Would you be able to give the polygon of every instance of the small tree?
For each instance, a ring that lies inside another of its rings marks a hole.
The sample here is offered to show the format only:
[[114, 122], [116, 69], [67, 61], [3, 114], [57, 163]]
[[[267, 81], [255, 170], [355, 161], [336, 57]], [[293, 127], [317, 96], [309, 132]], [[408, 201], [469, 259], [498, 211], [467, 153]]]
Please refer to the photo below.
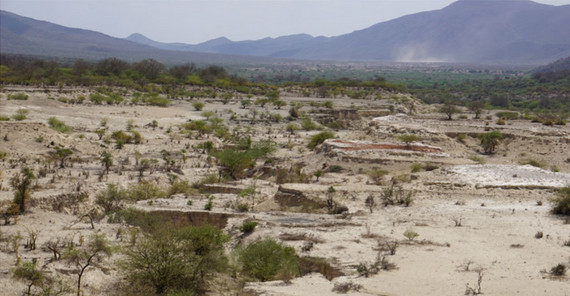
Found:
[[32, 262], [24, 262], [14, 270], [14, 278], [19, 280], [26, 281], [27, 291], [26, 289], [25, 295], [30, 296], [32, 291], [32, 286], [38, 286], [44, 280], [45, 276], [43, 271], [36, 269], [36, 264]]
[[28, 167], [22, 167], [21, 172], [15, 175], [11, 180], [11, 184], [15, 191], [14, 194], [14, 203], [19, 205], [19, 212], [24, 213], [26, 209], [26, 201], [30, 198], [31, 190], [31, 183], [35, 176], [32, 172]]
[[251, 106], [251, 101], [249, 100], [244, 100], [246, 99], [240, 101], [240, 102], [242, 109], [246, 109], [250, 104]]
[[96, 204], [102, 207], [105, 213], [110, 213], [118, 210], [123, 206], [121, 205], [126, 196], [126, 191], [116, 184], [107, 184], [107, 188], [96, 195]]
[[452, 116], [460, 111], [455, 105], [450, 102], [446, 102], [443, 106], [440, 107], [439, 112], [442, 113], [446, 114], [448, 120], [452, 120]]
[[487, 133], [481, 134], [479, 134], [478, 137], [481, 140], [480, 144], [483, 148], [485, 153], [487, 154], [491, 154], [493, 153], [500, 142], [504, 137], [499, 131], [492, 131]]
[[287, 103], [285, 101], [277, 99], [272, 102], [273, 105], [277, 107], [277, 109], [282, 109], [280, 108], [287, 105]]
[[195, 108], [196, 111], [201, 111], [205, 105], [204, 103], [200, 102], [195, 102], [191, 105]]
[[180, 290], [192, 292], [197, 292], [205, 288], [207, 278], [211, 278], [215, 273], [225, 269], [227, 261], [224, 251], [224, 245], [230, 238], [219, 229], [209, 225], [197, 227], [191, 226], [172, 232], [160, 232], [150, 236], [126, 251], [126, 258], [120, 265], [126, 275], [127, 280], [135, 286], [152, 289], [155, 294], [163, 294], [173, 291]]
[[72, 246], [64, 250], [64, 254], [63, 258], [77, 268], [77, 296], [81, 296], [81, 280], [86, 270], [90, 267], [97, 267], [104, 257], [110, 257], [112, 254], [112, 248], [104, 235], [94, 234], [88, 243], [81, 247], [77, 248]]
[[323, 175], [322, 169], [321, 171], [320, 169], [316, 171], [312, 174], [316, 177], [316, 182], [318, 182], [320, 177]]
[[469, 110], [475, 113], [475, 119], [479, 119], [484, 107], [484, 103], [480, 101], [473, 101], [469, 106]]
[[113, 164], [112, 154], [106, 151], [103, 151], [101, 154], [101, 162], [105, 169], [106, 174], [108, 174], [110, 168]]
[[139, 172], [139, 178], [143, 177], [144, 171], [150, 168], [151, 166], [151, 160], [147, 159], [142, 159], [139, 163], [137, 167], [137, 169]]
[[417, 135], [409, 134], [404, 134], [406, 135], [402, 135], [398, 136], [398, 139], [403, 142], [405, 143], [407, 149], [408, 148], [409, 150], [411, 142], [415, 142], [419, 140], [419, 138]]
[[241, 175], [242, 171], [249, 167], [254, 165], [254, 159], [252, 155], [244, 151], [239, 151], [232, 149], [226, 149], [218, 152], [214, 152], [213, 155], [218, 161], [223, 168], [225, 172], [230, 177], [235, 180]]
[[287, 124], [285, 128], [286, 128], [286, 129], [291, 135], [295, 134], [296, 131], [300, 129], [300, 128], [297, 124], [293, 123], [288, 123], [290, 124]]
[[66, 159], [73, 154], [73, 151], [71, 149], [62, 147], [55, 147], [53, 152], [52, 150], [52, 155], [60, 161], [60, 168], [64, 168]]

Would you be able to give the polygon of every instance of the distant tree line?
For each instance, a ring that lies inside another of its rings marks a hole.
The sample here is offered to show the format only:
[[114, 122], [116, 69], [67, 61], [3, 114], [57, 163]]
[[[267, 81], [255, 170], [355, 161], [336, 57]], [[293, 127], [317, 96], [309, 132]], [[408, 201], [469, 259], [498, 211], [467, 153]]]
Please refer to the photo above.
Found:
[[204, 86], [229, 87], [248, 85], [245, 79], [230, 75], [223, 67], [212, 65], [200, 68], [193, 63], [186, 63], [169, 67], [153, 59], [147, 59], [131, 63], [115, 58], [107, 58], [99, 61], [93, 62], [80, 59], [72, 61], [56, 61], [24, 56], [10, 55], [0, 55], [0, 83], [5, 84], [41, 85], [52, 86], [62, 84], [87, 86], [96, 85], [131, 86], [149, 83], [168, 84], [180, 84]]
[[467, 79], [459, 82], [442, 85], [435, 84], [431, 87], [407, 88], [410, 92], [427, 103], [439, 103], [452, 102], [458, 105], [470, 106], [474, 103], [482, 104], [486, 108], [512, 109], [536, 113], [548, 113], [553, 112], [570, 114], [570, 72], [564, 70], [556, 72], [537, 73], [531, 76], [507, 78], [487, 79]]

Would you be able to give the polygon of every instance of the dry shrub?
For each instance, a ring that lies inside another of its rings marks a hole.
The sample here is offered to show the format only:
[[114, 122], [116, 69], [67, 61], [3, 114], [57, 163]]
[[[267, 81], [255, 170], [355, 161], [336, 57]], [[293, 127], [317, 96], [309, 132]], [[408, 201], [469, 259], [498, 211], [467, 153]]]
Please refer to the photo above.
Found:
[[353, 283], [354, 282], [344, 282], [342, 283], [335, 283], [333, 288], [332, 291], [338, 293], [345, 294], [351, 291], [354, 291], [358, 292], [362, 287], [361, 285]]
[[317, 257], [299, 257], [299, 271], [301, 277], [307, 274], [316, 272], [321, 274], [330, 281], [335, 278], [340, 276], [344, 276], [340, 269], [332, 266], [326, 259]]
[[279, 240], [286, 241], [309, 241], [315, 243], [323, 243], [326, 242], [322, 239], [317, 237], [313, 234], [301, 233], [284, 233], [279, 236]]
[[64, 193], [40, 199], [30, 199], [31, 206], [62, 213], [64, 212], [69, 213], [76, 215], [80, 213], [81, 204], [88, 199], [88, 193], [83, 191], [79, 192]]

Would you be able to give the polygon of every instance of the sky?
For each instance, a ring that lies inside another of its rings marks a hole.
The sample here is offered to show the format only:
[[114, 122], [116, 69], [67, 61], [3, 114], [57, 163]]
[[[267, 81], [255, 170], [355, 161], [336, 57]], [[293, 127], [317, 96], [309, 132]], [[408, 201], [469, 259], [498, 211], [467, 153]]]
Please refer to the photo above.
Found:
[[[133, 33], [140, 33], [151, 39], [162, 42], [178, 42], [194, 44], [220, 37], [226, 37], [234, 41], [251, 40], [305, 33], [315, 36], [336, 36], [366, 28], [374, 24], [422, 11], [437, 10], [451, 4], [455, 0], [0, 0], [0, 9], [36, 19], [48, 21], [65, 26], [96, 31], [115, 37], [123, 38]], [[535, 2], [557, 6], [570, 4], [570, 0], [536, 0]]]

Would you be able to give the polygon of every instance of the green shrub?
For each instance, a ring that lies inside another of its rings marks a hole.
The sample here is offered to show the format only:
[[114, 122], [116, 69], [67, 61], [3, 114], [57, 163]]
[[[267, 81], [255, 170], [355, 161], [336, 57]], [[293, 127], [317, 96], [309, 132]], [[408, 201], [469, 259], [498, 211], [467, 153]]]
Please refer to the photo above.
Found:
[[140, 227], [143, 231], [151, 233], [158, 232], [165, 229], [170, 229], [171, 227], [163, 218], [159, 216], [143, 210], [132, 208], [125, 208], [117, 211], [110, 215], [108, 221], [110, 223], [125, 223], [129, 225], [134, 226]]
[[383, 184], [382, 183], [384, 176], [388, 174], [388, 171], [384, 170], [375, 167], [370, 170], [366, 172], [367, 174], [373, 182], [377, 185]]
[[172, 197], [173, 195], [182, 193], [186, 196], [192, 192], [192, 186], [187, 182], [189, 181], [175, 181], [170, 187], [168, 190], [167, 195], [168, 197]]
[[553, 214], [564, 215], [570, 216], [570, 186], [567, 186], [558, 190], [558, 196], [552, 200], [553, 204], [552, 212]]
[[211, 211], [213, 208], [213, 198], [211, 197], [209, 197], [207, 202], [204, 206], [204, 210], [209, 211]]
[[224, 244], [230, 239], [219, 228], [208, 225], [197, 227], [190, 226], [148, 237], [125, 251], [125, 259], [120, 265], [129, 284], [127, 289], [131, 290], [130, 295], [192, 295], [203, 292], [206, 288], [208, 279], [214, 278], [217, 273], [227, 270], [227, 258], [224, 253]]
[[417, 135], [411, 134], [404, 134], [406, 135], [401, 135], [397, 137], [400, 141], [404, 142], [407, 147], [409, 147], [412, 142], [415, 142], [420, 140], [420, 139]]
[[423, 170], [423, 165], [420, 163], [413, 163], [411, 166], [411, 172], [414, 173], [421, 171], [422, 168]]
[[321, 130], [322, 128], [321, 126], [314, 122], [309, 118], [305, 118], [301, 120], [301, 126], [304, 130], [308, 131], [315, 130]]
[[419, 234], [411, 229], [412, 228], [408, 228], [403, 234], [409, 241], [415, 240], [414, 239], [419, 236]]
[[329, 131], [324, 131], [326, 132], [321, 132], [317, 134], [312, 136], [307, 146], [309, 149], [314, 150], [317, 146], [321, 144], [325, 141], [325, 140], [336, 137], [334, 133]]
[[202, 188], [203, 185], [209, 184], [213, 184], [218, 183], [218, 180], [219, 178], [217, 174], [209, 174], [211, 175], [207, 175], [198, 181], [197, 181], [192, 184], [192, 187], [198, 189]]
[[0, 115], [0, 121], [10, 121], [10, 117], [6, 116]]
[[96, 204], [103, 208], [104, 213], [111, 213], [116, 211], [122, 208], [123, 201], [126, 200], [127, 196], [126, 191], [116, 184], [107, 184], [107, 188], [96, 195], [95, 199]]
[[145, 96], [144, 101], [147, 104], [152, 106], [165, 107], [166, 107], [171, 104], [169, 99], [165, 97], [159, 96], [157, 94], [155, 95], [149, 95]]
[[472, 155], [467, 158], [477, 163], [482, 164], [486, 163], [486, 162], [485, 158], [481, 157], [477, 155]]
[[89, 100], [94, 103], [97, 104], [102, 104], [102, 103], [107, 101], [109, 99], [106, 96], [99, 93], [93, 93], [89, 95]]
[[278, 280], [290, 280], [298, 274], [298, 260], [294, 248], [286, 246], [278, 242], [271, 238], [267, 238], [250, 243], [246, 247], [238, 249], [238, 261], [241, 267], [243, 274], [252, 279], [261, 281]]
[[116, 131], [111, 134], [111, 138], [115, 140], [116, 146], [117, 149], [121, 149], [125, 144], [130, 143], [133, 141], [133, 137], [122, 131]]
[[135, 184], [130, 185], [126, 191], [126, 198], [130, 201], [151, 200], [160, 198], [164, 198], [168, 195], [166, 192], [153, 182], [140, 182]]
[[196, 102], [192, 103], [192, 105], [196, 111], [201, 111], [205, 105], [204, 103], [200, 102]]
[[27, 94], [23, 93], [14, 93], [16, 94], [12, 94], [8, 95], [8, 99], [11, 100], [28, 100], [29, 96]]
[[68, 133], [72, 132], [73, 129], [65, 124], [63, 121], [59, 120], [55, 117], [50, 117], [48, 120], [49, 127], [57, 131], [64, 133]]
[[29, 114], [29, 110], [25, 109], [18, 109], [16, 112], [16, 114], [12, 116], [13, 119], [19, 121], [25, 120], [27, 118], [27, 114]]
[[242, 225], [239, 228], [240, 231], [247, 234], [253, 232], [258, 224], [257, 222], [251, 221], [244, 221]]
[[481, 141], [480, 144], [483, 148], [485, 153], [490, 154], [492, 154], [495, 150], [499, 143], [504, 137], [499, 131], [492, 131], [487, 133], [481, 134], [479, 134], [478, 137]]
[[541, 161], [534, 159], [529, 159], [531, 158], [527, 159], [519, 160], [519, 164], [522, 165], [530, 165], [539, 168], [544, 168], [548, 165], [542, 161]]
[[499, 112], [494, 115], [497, 117], [497, 118], [507, 120], [515, 120], [519, 118], [520, 116], [518, 112]]

